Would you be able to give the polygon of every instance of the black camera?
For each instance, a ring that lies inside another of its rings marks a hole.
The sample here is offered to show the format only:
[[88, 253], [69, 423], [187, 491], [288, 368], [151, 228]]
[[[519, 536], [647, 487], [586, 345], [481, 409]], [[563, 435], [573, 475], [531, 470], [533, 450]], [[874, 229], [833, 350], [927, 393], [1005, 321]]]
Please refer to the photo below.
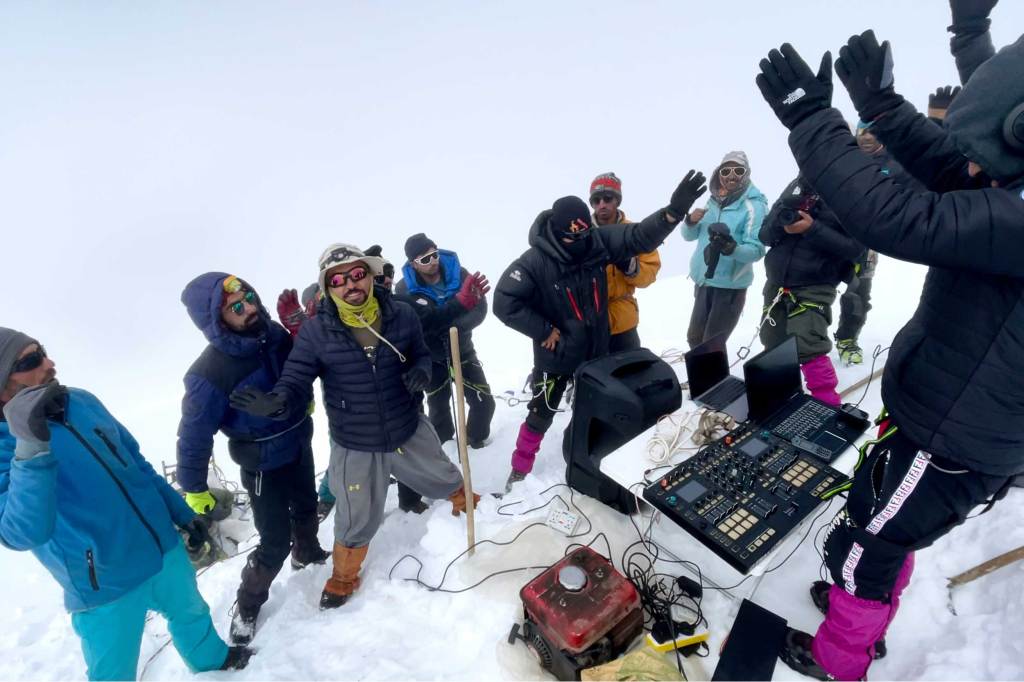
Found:
[[708, 227], [709, 241], [704, 251], [704, 260], [707, 267], [705, 279], [713, 278], [723, 251], [727, 255], [731, 254], [734, 249], [735, 243], [732, 239], [730, 229], [724, 223], [718, 222], [712, 224]]
[[805, 212], [813, 218], [817, 218], [819, 197], [808, 187], [797, 183], [789, 194], [781, 198], [781, 204], [778, 214], [778, 219], [783, 226], [792, 224], [801, 219], [799, 211]]

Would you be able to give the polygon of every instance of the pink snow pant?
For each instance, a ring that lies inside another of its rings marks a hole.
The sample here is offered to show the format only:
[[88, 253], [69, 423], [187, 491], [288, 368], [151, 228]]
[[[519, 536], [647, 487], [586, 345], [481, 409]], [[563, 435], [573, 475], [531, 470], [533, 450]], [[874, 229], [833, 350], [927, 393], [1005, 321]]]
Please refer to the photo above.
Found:
[[874, 655], [874, 644], [884, 636], [899, 607], [900, 596], [909, 583], [914, 565], [914, 554], [910, 552], [904, 562], [893, 586], [890, 603], [859, 598], [849, 594], [843, 588], [833, 584], [830, 589], [828, 611], [826, 618], [817, 631], [812, 644], [812, 652], [815, 660], [838, 680], [863, 680]]
[[512, 468], [517, 472], [526, 474], [532, 471], [536, 456], [545, 434], [532, 430], [525, 422], [521, 426], [512, 457]]
[[812, 396], [830, 405], [837, 406], [841, 405], [841, 399], [836, 390], [838, 383], [838, 379], [830, 357], [826, 354], [818, 356], [802, 364], [801, 368], [807, 388]]

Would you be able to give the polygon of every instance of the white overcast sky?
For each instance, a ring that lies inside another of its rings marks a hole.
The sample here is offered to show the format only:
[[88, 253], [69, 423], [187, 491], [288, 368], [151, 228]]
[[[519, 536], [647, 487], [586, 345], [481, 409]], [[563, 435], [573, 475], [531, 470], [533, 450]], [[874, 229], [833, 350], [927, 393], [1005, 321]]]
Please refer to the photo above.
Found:
[[[178, 300], [182, 287], [191, 277], [214, 268], [244, 276], [256, 286], [271, 309], [282, 287], [301, 287], [315, 279], [317, 254], [330, 242], [379, 243], [398, 264], [406, 236], [421, 231], [460, 253], [465, 265], [496, 277], [526, 246], [527, 229], [538, 212], [562, 194], [585, 194], [592, 176], [611, 169], [624, 180], [625, 211], [636, 219], [663, 205], [688, 167], [710, 172], [727, 150], [743, 149], [751, 158], [753, 180], [772, 200], [795, 172], [784, 132], [754, 86], [757, 63], [771, 48], [789, 40], [815, 66], [824, 49], [837, 50], [851, 34], [870, 27], [894, 44], [897, 89], [921, 107], [936, 86], [957, 83], [948, 43], [949, 8], [946, 0], [558, 2], [5, 2], [0, 5], [0, 214], [3, 273], [0, 325], [21, 328], [46, 343], [65, 382], [95, 391], [127, 423], [160, 421], [158, 450], [172, 448], [182, 374], [204, 345]], [[992, 15], [997, 46], [1013, 41], [1024, 24], [1024, 2], [1003, 0]], [[666, 274], [683, 272], [689, 249], [673, 234], [663, 252]], [[837, 82], [835, 103], [852, 116], [848, 97]], [[689, 315], [688, 300], [677, 309], [644, 314]]]

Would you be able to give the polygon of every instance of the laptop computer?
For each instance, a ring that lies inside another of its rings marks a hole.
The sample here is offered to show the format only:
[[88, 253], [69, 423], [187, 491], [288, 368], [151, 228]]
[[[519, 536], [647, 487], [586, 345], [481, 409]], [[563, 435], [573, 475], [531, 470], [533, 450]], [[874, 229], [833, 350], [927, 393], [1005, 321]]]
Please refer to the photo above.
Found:
[[757, 423], [761, 428], [826, 462], [833, 461], [866, 430], [868, 423], [866, 415], [853, 407], [837, 408], [804, 393], [795, 337], [788, 337], [784, 342], [755, 356], [743, 365], [750, 421]]
[[747, 405], [744, 382], [730, 374], [728, 356], [725, 344], [727, 334], [723, 333], [715, 336], [684, 354], [684, 358], [691, 398], [699, 405], [728, 414], [740, 422], [747, 418]]

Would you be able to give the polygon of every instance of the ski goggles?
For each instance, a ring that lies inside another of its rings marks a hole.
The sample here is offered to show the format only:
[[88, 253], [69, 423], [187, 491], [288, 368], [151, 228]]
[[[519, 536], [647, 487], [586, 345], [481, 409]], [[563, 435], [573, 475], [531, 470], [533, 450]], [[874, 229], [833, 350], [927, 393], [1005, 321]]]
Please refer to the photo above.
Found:
[[720, 177], [725, 178], [729, 177], [732, 175], [736, 175], [736, 177], [743, 177], [746, 173], [746, 168], [740, 166], [736, 167], [723, 167], [718, 170]]
[[231, 312], [238, 316], [242, 316], [244, 313], [244, 304], [256, 305], [256, 296], [254, 291], [250, 290], [246, 290], [242, 298], [229, 305], [228, 308]]
[[45, 348], [40, 344], [37, 349], [30, 353], [22, 357], [15, 362], [11, 368], [11, 374], [26, 372], [34, 370], [41, 366], [44, 359], [48, 357]]
[[570, 225], [568, 229], [563, 232], [561, 236], [566, 239], [574, 241], [585, 239], [588, 236], [591, 226], [582, 220], [576, 218]]
[[416, 262], [423, 265], [428, 265], [439, 258], [438, 252], [436, 250], [413, 260]]
[[328, 281], [329, 288], [338, 288], [346, 285], [349, 281], [354, 282], [359, 282], [366, 278], [370, 272], [365, 266], [356, 266], [346, 272], [337, 273], [331, 276]]

